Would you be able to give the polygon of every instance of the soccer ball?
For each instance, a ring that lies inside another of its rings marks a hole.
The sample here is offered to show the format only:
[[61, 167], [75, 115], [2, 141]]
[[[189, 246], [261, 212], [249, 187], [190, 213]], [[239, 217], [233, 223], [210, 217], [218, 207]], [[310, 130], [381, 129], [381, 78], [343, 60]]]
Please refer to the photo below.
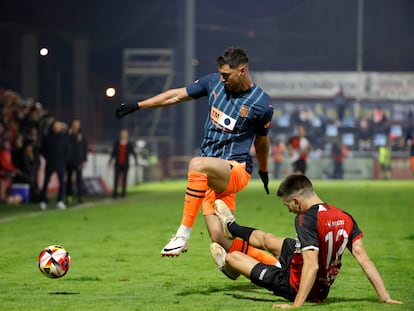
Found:
[[69, 268], [71, 263], [71, 259], [69, 254], [67, 250], [63, 247], [59, 245], [51, 245], [42, 250], [38, 258], [38, 265], [39, 269], [46, 277], [53, 278], [59, 278], [64, 276], [67, 272]]

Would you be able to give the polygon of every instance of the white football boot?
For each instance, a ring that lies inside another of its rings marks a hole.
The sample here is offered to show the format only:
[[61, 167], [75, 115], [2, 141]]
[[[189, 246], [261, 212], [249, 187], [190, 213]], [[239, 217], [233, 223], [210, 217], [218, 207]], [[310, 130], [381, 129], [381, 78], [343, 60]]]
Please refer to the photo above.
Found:
[[182, 236], [174, 236], [164, 248], [162, 249], [161, 254], [162, 256], [169, 257], [179, 256], [181, 252], [187, 252], [188, 246], [188, 239]]
[[229, 278], [233, 280], [236, 280], [240, 275], [240, 273], [230, 267], [225, 265], [226, 261], [225, 260], [227, 252], [226, 251], [221, 245], [215, 242], [213, 242], [210, 246], [210, 252], [211, 256], [217, 267], [221, 272]]
[[234, 239], [234, 238], [228, 229], [227, 224], [231, 223], [235, 221], [235, 218], [233, 214], [227, 206], [224, 201], [217, 199], [219, 200], [215, 200], [214, 207], [215, 205], [216, 214], [218, 217], [222, 225], [225, 237], [228, 239]]

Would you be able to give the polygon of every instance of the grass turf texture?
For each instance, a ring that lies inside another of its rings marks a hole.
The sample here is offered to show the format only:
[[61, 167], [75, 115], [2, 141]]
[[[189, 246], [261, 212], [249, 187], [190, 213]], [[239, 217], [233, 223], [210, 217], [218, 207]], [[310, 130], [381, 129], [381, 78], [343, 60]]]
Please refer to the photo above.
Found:
[[[36, 205], [0, 206], [0, 231], [2, 255], [0, 259], [0, 310], [245, 310], [270, 310], [273, 302], [284, 303], [284, 299], [275, 296], [269, 291], [256, 287], [244, 278], [234, 281], [229, 280], [217, 270], [209, 255], [210, 240], [200, 213], [193, 231], [188, 253], [175, 258], [162, 258], [159, 253], [161, 249], [175, 231], [181, 218], [183, 194], [186, 184], [184, 180], [140, 185], [129, 190], [128, 198], [121, 200], [99, 200], [63, 211], [52, 209], [41, 213]], [[414, 310], [414, 266], [412, 262], [414, 252], [413, 181], [315, 181], [314, 185], [321, 198], [353, 214], [365, 235], [364, 241], [368, 252], [381, 274], [392, 297], [405, 302], [402, 306], [380, 304], [372, 287], [350, 254], [346, 252], [343, 259], [343, 267], [325, 303], [320, 306], [307, 302], [303, 310], [364, 310]], [[238, 195], [238, 222], [272, 232], [280, 236], [294, 236], [293, 216], [274, 195], [278, 182], [273, 180], [271, 196], [266, 196], [259, 180], [252, 180], [249, 186]], [[37, 257], [42, 249], [51, 244], [61, 244], [71, 253], [72, 264], [67, 275], [60, 279], [48, 279], [41, 274], [37, 267]]]

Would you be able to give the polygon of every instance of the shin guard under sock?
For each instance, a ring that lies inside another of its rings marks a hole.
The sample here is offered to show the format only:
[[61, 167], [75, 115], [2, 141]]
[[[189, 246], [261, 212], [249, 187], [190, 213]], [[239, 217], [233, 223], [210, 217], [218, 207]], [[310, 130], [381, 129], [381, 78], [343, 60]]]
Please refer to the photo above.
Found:
[[250, 245], [246, 241], [239, 239], [234, 239], [232, 244], [230, 248], [229, 248], [227, 252], [229, 253], [234, 251], [238, 251], [242, 252], [255, 259], [265, 264], [271, 265], [275, 265], [277, 263], [277, 259], [275, 257], [268, 253], [262, 250], [256, 248]]
[[185, 198], [183, 214], [181, 224], [187, 227], [192, 228], [194, 224], [199, 210], [204, 199], [207, 187], [207, 175], [202, 173], [192, 172], [188, 172], [188, 182], [185, 194]]

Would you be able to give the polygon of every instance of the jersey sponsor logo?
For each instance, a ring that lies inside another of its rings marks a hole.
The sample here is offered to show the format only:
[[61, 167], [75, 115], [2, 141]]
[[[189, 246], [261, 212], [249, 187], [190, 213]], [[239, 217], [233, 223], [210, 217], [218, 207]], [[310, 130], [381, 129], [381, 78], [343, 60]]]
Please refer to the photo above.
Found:
[[214, 107], [213, 106], [210, 113], [210, 117], [213, 123], [214, 124], [220, 128], [226, 131], [233, 131], [235, 127], [236, 121], [236, 119], [234, 119], [218, 109]]
[[214, 98], [214, 101], [217, 97], [217, 93], [214, 89], [212, 92], [212, 94]]
[[243, 105], [240, 109], [239, 113], [241, 117], [246, 117], [248, 115], [249, 111], [249, 107]]

